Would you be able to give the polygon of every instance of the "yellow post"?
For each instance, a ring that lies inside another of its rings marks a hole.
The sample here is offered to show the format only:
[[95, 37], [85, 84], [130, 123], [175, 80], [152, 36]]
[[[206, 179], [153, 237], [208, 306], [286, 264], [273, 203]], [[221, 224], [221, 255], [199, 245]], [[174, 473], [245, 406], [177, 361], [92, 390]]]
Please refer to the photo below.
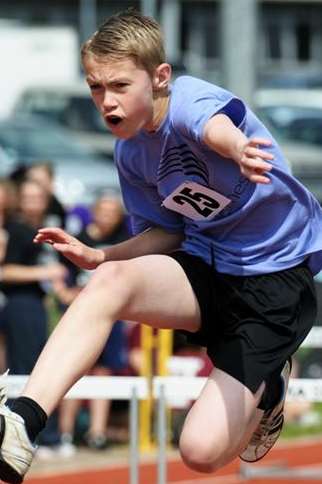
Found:
[[[155, 444], [153, 437], [153, 427], [154, 405], [152, 391], [152, 380], [155, 373], [160, 376], [164, 376], [168, 374], [167, 366], [167, 362], [172, 352], [172, 342], [173, 334], [172, 330], [159, 330], [154, 334], [155, 330], [149, 326], [145, 325], [141, 325], [141, 346], [143, 353], [143, 360], [140, 375], [147, 378], [149, 382], [149, 395], [147, 399], [140, 401], [140, 427], [139, 434], [140, 450], [145, 451], [154, 450]], [[170, 429], [170, 412], [168, 412], [167, 424]], [[156, 368], [154, 368], [154, 354], [156, 357]]]
[[[172, 353], [173, 341], [173, 332], [174, 331], [170, 330], [163, 329], [158, 331], [157, 343], [158, 347], [157, 368], [158, 375], [165, 376], [169, 374], [168, 367], [168, 360]], [[166, 414], [167, 435], [168, 437], [168, 444], [170, 443], [171, 427], [171, 410], [169, 407]]]
[[162, 329], [158, 331], [157, 340], [158, 355], [157, 358], [157, 371], [158, 375], [162, 376], [166, 376], [168, 374], [168, 370], [167, 366], [168, 360], [172, 353], [173, 330]]

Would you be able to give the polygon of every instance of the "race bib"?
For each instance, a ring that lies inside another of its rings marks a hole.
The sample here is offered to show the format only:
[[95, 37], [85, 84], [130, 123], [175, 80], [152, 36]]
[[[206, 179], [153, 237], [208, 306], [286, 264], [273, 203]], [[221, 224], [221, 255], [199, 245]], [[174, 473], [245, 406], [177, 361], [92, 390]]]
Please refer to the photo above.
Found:
[[169, 209], [179, 213], [195, 221], [210, 220], [214, 218], [219, 213], [231, 202], [231, 200], [217, 192], [201, 185], [195, 182], [188, 181], [183, 183], [178, 187], [163, 201], [162, 205]]

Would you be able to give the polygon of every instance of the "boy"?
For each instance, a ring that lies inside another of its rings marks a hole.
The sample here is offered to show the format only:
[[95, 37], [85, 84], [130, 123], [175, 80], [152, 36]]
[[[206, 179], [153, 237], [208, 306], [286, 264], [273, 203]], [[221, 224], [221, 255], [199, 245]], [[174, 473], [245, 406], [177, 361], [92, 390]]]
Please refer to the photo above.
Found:
[[277, 440], [283, 424], [283, 409], [290, 369], [288, 360], [309, 332], [315, 317], [315, 297], [312, 275], [322, 268], [321, 210], [317, 201], [291, 174], [275, 140], [243, 102], [221, 88], [188, 76], [181, 77], [170, 85], [171, 69], [165, 60], [159, 25], [150, 18], [131, 11], [114, 16], [107, 20], [82, 48], [82, 61], [94, 101], [109, 128], [119, 139], [115, 154], [125, 203], [132, 218], [134, 238], [103, 250], [88, 248], [59, 228], [42, 228], [35, 239], [36, 243], [48, 243], [78, 266], [95, 270], [88, 284], [70, 306], [49, 340], [32, 373], [22, 396], [16, 400], [11, 409], [1, 406], [1, 431], [0, 478], [8, 482], [21, 482], [31, 462], [34, 449], [32, 443], [49, 415], [67, 391], [95, 362], [115, 320], [124, 319], [148, 322], [154, 327], [175, 328], [186, 332], [192, 341], [205, 345], [215, 367], [186, 420], [180, 440], [181, 455], [187, 465], [200, 472], [213, 472], [239, 455], [246, 461], [255, 461], [264, 456]]

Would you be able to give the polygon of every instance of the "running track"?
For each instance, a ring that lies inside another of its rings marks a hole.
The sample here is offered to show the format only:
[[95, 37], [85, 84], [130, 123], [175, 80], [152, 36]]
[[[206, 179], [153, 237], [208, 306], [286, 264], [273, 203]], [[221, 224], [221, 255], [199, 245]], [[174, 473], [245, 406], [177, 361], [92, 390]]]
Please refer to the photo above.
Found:
[[[322, 483], [322, 477], [320, 480], [300, 479], [296, 478], [270, 479], [258, 478], [249, 480], [241, 477], [239, 473], [240, 460], [235, 461], [220, 471], [212, 475], [205, 475], [191, 471], [182, 464], [179, 458], [172, 459], [167, 463], [167, 484], [236, 484], [240, 483], [261, 484], [313, 484], [318, 482]], [[59, 474], [59, 470], [55, 474], [30, 477], [25, 480], [27, 484], [129, 484], [129, 478], [127, 466], [110, 467], [98, 470], [93, 469], [80, 472], [74, 471], [63, 474]], [[271, 464], [286, 464], [294, 469], [297, 466], [321, 466], [322, 471], [322, 438], [321, 440], [299, 442], [287, 445], [283, 444], [272, 450], [267, 457], [262, 460], [260, 465], [268, 466]], [[141, 464], [140, 471], [140, 484], [157, 484], [157, 469], [154, 463]]]

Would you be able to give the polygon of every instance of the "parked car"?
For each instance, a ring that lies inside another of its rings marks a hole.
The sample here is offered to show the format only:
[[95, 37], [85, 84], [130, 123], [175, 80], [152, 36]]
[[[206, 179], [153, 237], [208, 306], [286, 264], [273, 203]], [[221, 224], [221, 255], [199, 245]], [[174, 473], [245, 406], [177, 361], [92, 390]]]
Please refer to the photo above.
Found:
[[112, 158], [102, 157], [80, 142], [54, 123], [37, 116], [18, 116], [0, 121], [0, 151], [6, 159], [6, 163], [0, 163], [0, 176], [7, 176], [20, 164], [30, 165], [40, 161], [51, 161], [55, 172], [55, 190], [58, 197], [65, 205], [70, 206], [80, 203], [85, 204], [90, 204], [103, 192], [110, 190], [120, 192], [117, 171]]
[[309, 89], [322, 88], [322, 70], [308, 70], [307, 68], [301, 70], [280, 72], [275, 74], [269, 73], [262, 74], [260, 77], [259, 82], [262, 87], [269, 88], [307, 88]]
[[58, 123], [64, 127], [72, 131], [75, 136], [91, 145], [96, 150], [109, 155], [113, 153], [115, 138], [108, 129], [93, 102], [91, 96], [88, 86], [84, 80], [80, 80], [76, 83], [60, 85], [35, 85], [25, 89], [18, 98], [14, 107], [14, 114], [19, 115], [33, 114], [40, 115]]
[[281, 141], [292, 141], [309, 143], [315, 145], [322, 146], [322, 89], [311, 90], [309, 89], [262, 89], [257, 92], [255, 96], [255, 101], [256, 111], [259, 117], [266, 123], [273, 127], [278, 133]]

